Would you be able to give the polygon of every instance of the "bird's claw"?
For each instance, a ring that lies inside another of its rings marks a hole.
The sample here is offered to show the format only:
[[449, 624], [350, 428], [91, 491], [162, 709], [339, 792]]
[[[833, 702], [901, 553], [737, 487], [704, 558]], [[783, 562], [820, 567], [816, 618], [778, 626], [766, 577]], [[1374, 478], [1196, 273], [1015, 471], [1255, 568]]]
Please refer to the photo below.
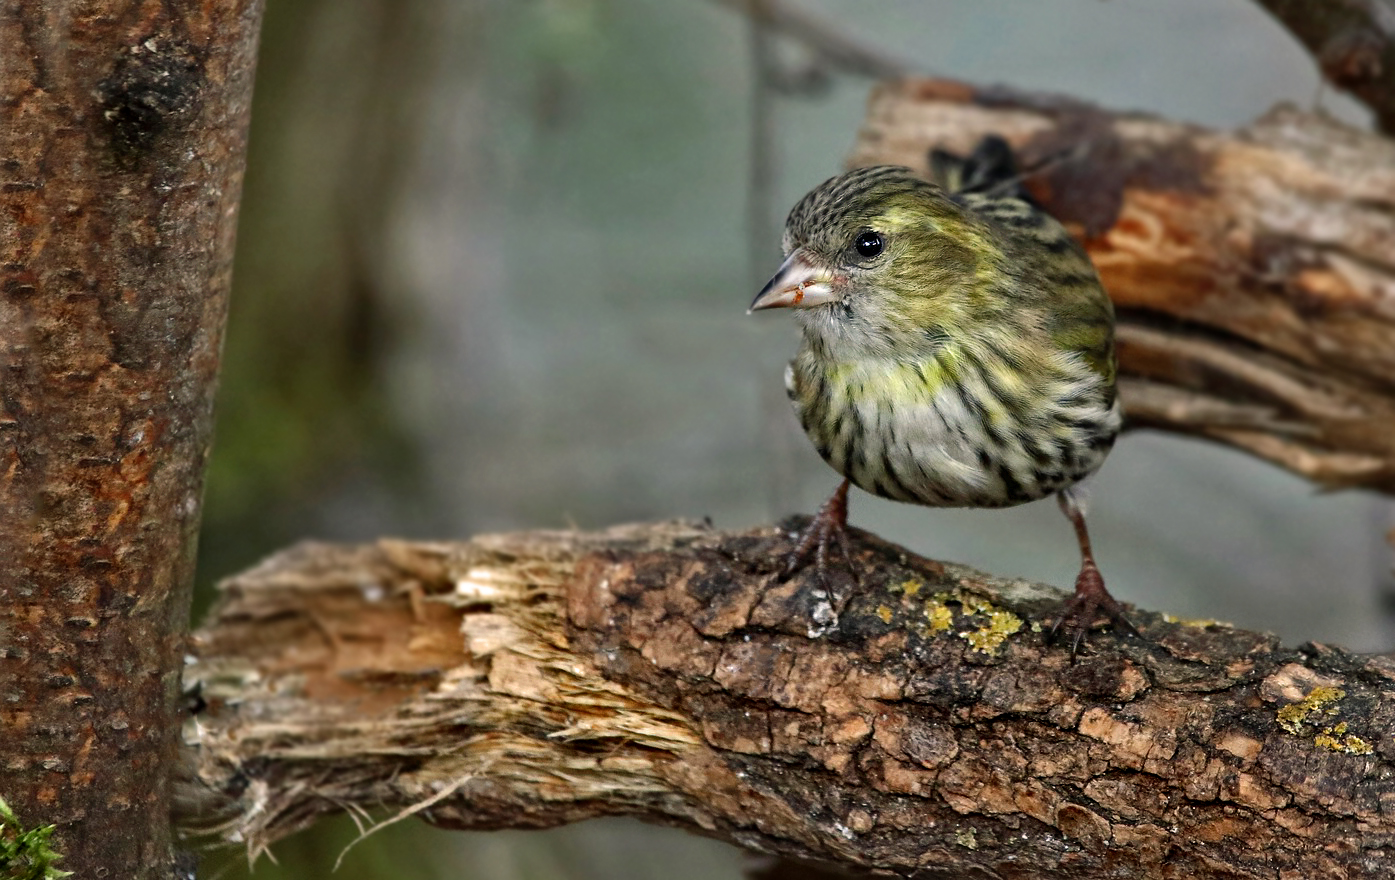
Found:
[[834, 494], [818, 511], [801, 535], [798, 544], [788, 555], [778, 580], [784, 582], [806, 565], [812, 555], [817, 577], [832, 610], [835, 623], [847, 601], [848, 596], [839, 601], [830, 585], [829, 568], [829, 547], [835, 544], [842, 555], [851, 579], [859, 589], [862, 585], [861, 574], [852, 554], [846, 531], [847, 501], [847, 482], [845, 481]]
[[1077, 656], [1088, 632], [1101, 622], [1105, 622], [1117, 631], [1129, 636], [1142, 637], [1137, 629], [1125, 615], [1123, 606], [1107, 590], [1097, 567], [1092, 563], [1086, 563], [1077, 578], [1074, 595], [1066, 601], [1059, 616], [1048, 631], [1047, 642], [1055, 644], [1063, 634], [1070, 640], [1072, 660]]
[[806, 565], [812, 555], [816, 572], [821, 581], [827, 586], [829, 547], [835, 544], [842, 555], [850, 576], [857, 585], [861, 587], [861, 575], [852, 555], [845, 528], [841, 524], [821, 516], [815, 516], [801, 535], [799, 542], [786, 558], [786, 562], [777, 580], [785, 582]]

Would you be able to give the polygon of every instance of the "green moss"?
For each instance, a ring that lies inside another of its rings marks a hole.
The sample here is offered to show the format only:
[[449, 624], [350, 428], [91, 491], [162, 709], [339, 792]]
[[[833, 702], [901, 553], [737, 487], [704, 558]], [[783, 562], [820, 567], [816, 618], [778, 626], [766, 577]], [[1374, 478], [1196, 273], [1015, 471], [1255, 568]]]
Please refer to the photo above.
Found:
[[59, 870], [54, 865], [63, 858], [53, 849], [49, 841], [55, 826], [49, 825], [25, 830], [12, 808], [0, 797], [0, 880], [50, 880], [70, 876], [72, 872]]

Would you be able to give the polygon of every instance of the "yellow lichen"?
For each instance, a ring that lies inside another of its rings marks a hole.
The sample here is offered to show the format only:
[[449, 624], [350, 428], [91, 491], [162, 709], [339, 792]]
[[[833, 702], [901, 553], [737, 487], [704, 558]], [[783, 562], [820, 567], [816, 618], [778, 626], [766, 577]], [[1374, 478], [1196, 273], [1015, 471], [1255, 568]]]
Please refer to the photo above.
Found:
[[1371, 744], [1362, 738], [1347, 733], [1348, 726], [1346, 722], [1339, 723], [1325, 728], [1314, 739], [1314, 744], [1321, 748], [1336, 752], [1340, 752], [1356, 755], [1367, 755], [1372, 754], [1374, 750]]
[[[1302, 700], [1282, 707], [1277, 714], [1280, 726], [1291, 735], [1302, 735], [1304, 723], [1314, 723], [1318, 718], [1338, 716], [1339, 710], [1335, 703], [1345, 697], [1345, 691], [1336, 687], [1320, 686], [1315, 688]], [[1355, 755], [1368, 755], [1374, 752], [1373, 746], [1366, 740], [1349, 732], [1349, 723], [1343, 720], [1323, 727], [1313, 740], [1315, 746], [1331, 751]]]
[[974, 828], [959, 829], [955, 833], [955, 840], [959, 845], [971, 850], [977, 850], [976, 832]]
[[1183, 618], [1167, 613], [1163, 613], [1162, 618], [1166, 622], [1188, 627], [1203, 628], [1213, 627], [1234, 628], [1231, 623], [1214, 619], [1198, 618]]
[[974, 650], [990, 655], [995, 654], [1008, 637], [1022, 630], [1025, 622], [1012, 612], [1001, 609], [979, 596], [943, 592], [936, 594], [925, 602], [924, 611], [931, 633], [948, 632], [954, 625], [954, 612], [948, 603], [957, 603], [966, 617], [987, 618], [986, 622], [976, 628], [959, 631], [957, 635], [969, 643]]
[[989, 623], [977, 630], [960, 634], [976, 651], [993, 656], [1009, 636], [1020, 631], [1023, 626], [1023, 621], [1010, 611], [994, 610], [989, 614]]
[[1302, 733], [1302, 725], [1314, 716], [1325, 714], [1335, 714], [1335, 707], [1328, 706], [1345, 697], [1345, 691], [1337, 687], [1320, 686], [1315, 688], [1302, 700], [1282, 707], [1276, 715], [1281, 727], [1290, 734], [1298, 735]]
[[980, 597], [971, 595], [960, 597], [959, 600], [966, 614], [992, 614], [996, 609], [990, 602]]
[[940, 632], [947, 631], [953, 624], [953, 613], [945, 603], [937, 598], [925, 602], [925, 614], [928, 620], [932, 632]]
[[893, 617], [892, 609], [888, 606], [883, 604], [877, 607], [876, 613], [883, 623], [890, 624]]
[[904, 582], [900, 585], [901, 590], [905, 596], [914, 598], [922, 588], [924, 586], [920, 581], [912, 579]]
[[1352, 735], [1348, 735], [1342, 739], [1343, 751], [1355, 755], [1369, 755], [1374, 753], [1374, 748], [1370, 743], [1359, 737]]

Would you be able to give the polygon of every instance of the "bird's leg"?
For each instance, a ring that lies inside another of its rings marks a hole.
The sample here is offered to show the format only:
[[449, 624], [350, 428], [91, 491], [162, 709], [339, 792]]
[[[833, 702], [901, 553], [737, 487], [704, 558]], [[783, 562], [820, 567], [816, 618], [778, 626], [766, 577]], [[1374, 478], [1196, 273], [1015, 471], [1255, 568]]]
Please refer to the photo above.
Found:
[[1122, 606], [1108, 591], [1094, 559], [1083, 511], [1077, 501], [1069, 492], [1063, 491], [1056, 496], [1061, 509], [1073, 525], [1081, 551], [1082, 567], [1076, 580], [1074, 594], [1065, 604], [1060, 616], [1050, 629], [1048, 638], [1053, 642], [1063, 633], [1071, 638], [1071, 654], [1075, 656], [1087, 633], [1102, 616], [1118, 630], [1138, 637], [1138, 631], [1124, 615]]
[[813, 554], [817, 574], [836, 616], [841, 610], [830, 589], [827, 571], [829, 546], [836, 542], [855, 584], [861, 586], [861, 579], [851, 553], [846, 534], [849, 480], [845, 478], [832, 495], [819, 509], [802, 535], [798, 544], [787, 558], [780, 580], [786, 580], [802, 567]]

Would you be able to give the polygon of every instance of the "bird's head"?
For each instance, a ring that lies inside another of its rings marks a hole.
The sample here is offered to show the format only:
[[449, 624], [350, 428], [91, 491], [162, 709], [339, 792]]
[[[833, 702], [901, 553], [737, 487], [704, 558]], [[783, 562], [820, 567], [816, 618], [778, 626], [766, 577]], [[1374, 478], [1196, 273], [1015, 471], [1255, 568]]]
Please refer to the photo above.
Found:
[[877, 166], [855, 170], [829, 180], [808, 193], [790, 212], [783, 236], [784, 263], [750, 305], [750, 311], [778, 308], [795, 309], [808, 333], [837, 348], [855, 347], [860, 354], [874, 355], [916, 339], [922, 343], [942, 335], [952, 335], [973, 313], [985, 272], [999, 250], [976, 219], [935, 185], [916, 176], [908, 167]]

